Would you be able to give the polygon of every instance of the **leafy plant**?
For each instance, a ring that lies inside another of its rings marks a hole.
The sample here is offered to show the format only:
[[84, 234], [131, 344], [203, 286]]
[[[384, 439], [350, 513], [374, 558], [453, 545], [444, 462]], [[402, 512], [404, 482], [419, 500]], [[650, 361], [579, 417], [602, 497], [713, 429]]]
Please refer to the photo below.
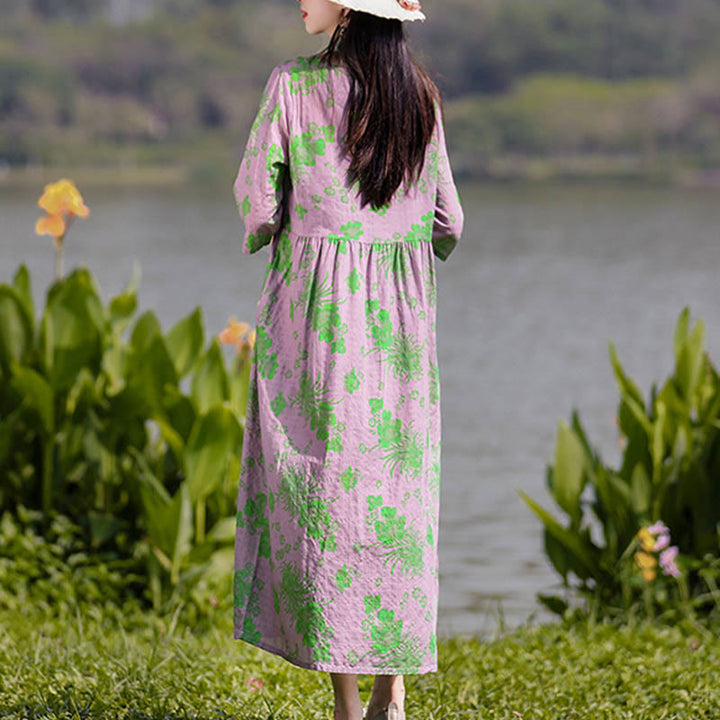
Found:
[[[249, 353], [246, 348], [228, 371], [217, 337], [205, 349], [202, 314], [199, 307], [164, 334], [154, 313], [148, 311], [132, 322], [137, 303], [138, 268], [124, 291], [105, 305], [88, 270], [81, 267], [51, 285], [40, 319], [35, 320], [29, 271], [21, 264], [11, 283], [0, 287], [0, 510], [40, 509], [46, 531], [55, 515], [64, 515], [83, 529], [88, 551], [112, 551], [118, 557], [144, 563], [152, 602], [157, 608], [173, 589], [192, 586], [207, 572], [219, 577], [231, 571], [235, 523], [236, 481], [238, 476], [249, 372]], [[189, 383], [188, 393], [180, 386]]]
[[7, 509], [0, 518], [0, 607], [21, 612], [31, 607], [36, 614], [57, 617], [72, 617], [77, 607], [86, 607], [91, 604], [101, 607], [112, 606], [124, 610], [139, 609], [140, 604], [137, 600], [146, 581], [141, 565], [132, 557], [121, 558], [111, 551], [93, 550], [88, 547], [82, 528], [63, 515], [55, 514], [48, 528], [43, 528], [42, 513], [19, 505], [12, 514]]
[[[546, 553], [567, 589], [587, 599], [590, 614], [625, 619], [637, 614], [653, 615], [659, 609], [663, 618], [720, 613], [720, 433], [720, 377], [704, 350], [704, 326], [701, 320], [690, 328], [688, 309], [683, 310], [677, 323], [674, 340], [675, 370], [659, 390], [653, 384], [647, 404], [635, 382], [624, 372], [613, 344], [609, 354], [620, 393], [618, 421], [623, 451], [619, 468], [605, 464], [589, 442], [576, 412], [570, 425], [559, 422], [554, 462], [548, 469], [547, 482], [551, 495], [566, 517], [565, 525], [522, 491], [518, 492], [543, 523]], [[657, 560], [649, 551], [662, 549], [650, 542], [648, 532], [654, 528], [663, 536], [662, 548], [673, 538], [677, 546], [660, 560], [665, 572], [656, 573]], [[539, 600], [561, 615], [570, 611], [567, 599], [539, 594]], [[593, 528], [601, 537], [600, 541], [593, 539]]]

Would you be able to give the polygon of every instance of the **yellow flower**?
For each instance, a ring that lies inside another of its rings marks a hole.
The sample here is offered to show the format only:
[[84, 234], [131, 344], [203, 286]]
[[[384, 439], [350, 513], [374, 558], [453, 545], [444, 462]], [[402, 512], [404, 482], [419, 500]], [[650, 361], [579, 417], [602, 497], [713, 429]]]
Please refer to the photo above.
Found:
[[645, 552], [637, 552], [634, 557], [638, 566], [643, 570], [653, 568], [657, 565], [657, 561], [656, 557]]
[[233, 316], [224, 330], [219, 333], [218, 338], [222, 343], [235, 345], [238, 354], [248, 353], [252, 350], [255, 340], [255, 330], [250, 327], [248, 323], [242, 322], [238, 322], [235, 316]]
[[89, 209], [84, 203], [81, 195], [72, 181], [64, 178], [54, 183], [47, 184], [38, 202], [39, 207], [47, 212], [47, 216], [38, 220], [35, 226], [36, 234], [41, 235], [47, 234], [52, 236], [56, 252], [55, 275], [58, 280], [62, 275], [63, 242], [66, 234], [75, 217], [86, 218], [89, 214]]
[[646, 568], [641, 570], [642, 577], [647, 583], [651, 582], [655, 579], [656, 575], [656, 571], [654, 569]]
[[37, 220], [35, 228], [36, 235], [50, 235], [56, 239], [64, 236], [66, 229], [65, 221], [61, 215], [57, 215], [51, 214]]
[[640, 540], [641, 546], [644, 551], [649, 552], [653, 550], [655, 546], [655, 537], [652, 535], [647, 527], [644, 527], [639, 530], [636, 537]]
[[250, 326], [244, 322], [238, 322], [236, 317], [232, 316], [226, 328], [220, 333], [218, 337], [221, 342], [228, 344], [232, 344], [237, 342], [250, 330]]
[[89, 208], [85, 205], [82, 197], [74, 183], [70, 180], [64, 178], [56, 182], [46, 185], [43, 193], [38, 202], [39, 207], [46, 211], [50, 215], [54, 215], [77, 216], [85, 219], [89, 214]]
[[657, 558], [655, 556], [643, 551], [639, 551], [634, 554], [636, 563], [644, 580], [649, 583], [655, 579], [656, 575]]

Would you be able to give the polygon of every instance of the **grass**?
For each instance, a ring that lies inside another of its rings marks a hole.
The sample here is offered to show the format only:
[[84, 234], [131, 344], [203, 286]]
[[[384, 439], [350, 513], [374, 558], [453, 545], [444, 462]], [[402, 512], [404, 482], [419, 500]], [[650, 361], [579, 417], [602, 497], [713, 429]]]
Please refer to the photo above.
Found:
[[[285, 661], [232, 638], [230, 621], [217, 623], [201, 633], [179, 625], [174, 618], [88, 608], [65, 619], [43, 619], [15, 611], [0, 611], [0, 718], [121, 718], [125, 720], [227, 719], [258, 720], [307, 720], [332, 717], [330, 684], [327, 674], [298, 669]], [[452, 638], [439, 643], [439, 673], [406, 678], [408, 719], [437, 720], [444, 718], [531, 720], [720, 719], [720, 632], [695, 632], [647, 624], [625, 629], [577, 622], [571, 625], [552, 624], [529, 626], [499, 634], [494, 639]], [[366, 701], [372, 678], [361, 676], [361, 690]]]

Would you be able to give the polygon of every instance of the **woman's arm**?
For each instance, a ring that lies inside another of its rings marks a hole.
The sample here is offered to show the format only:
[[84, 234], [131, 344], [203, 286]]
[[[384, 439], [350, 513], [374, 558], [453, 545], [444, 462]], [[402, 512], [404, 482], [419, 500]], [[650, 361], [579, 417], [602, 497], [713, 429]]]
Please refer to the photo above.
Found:
[[464, 222], [464, 215], [450, 165], [441, 113], [438, 111], [436, 124], [437, 142], [437, 186], [435, 216], [432, 239], [434, 254], [442, 260], [446, 260], [459, 241], [462, 234]]
[[282, 82], [280, 67], [276, 67], [271, 74], [264, 89], [259, 111], [252, 127], [246, 149], [234, 185], [234, 193], [237, 205], [245, 225], [245, 236], [242, 248], [244, 253], [253, 253], [269, 243], [281, 227], [284, 212], [283, 189], [288, 170], [288, 122], [285, 100], [285, 88]]

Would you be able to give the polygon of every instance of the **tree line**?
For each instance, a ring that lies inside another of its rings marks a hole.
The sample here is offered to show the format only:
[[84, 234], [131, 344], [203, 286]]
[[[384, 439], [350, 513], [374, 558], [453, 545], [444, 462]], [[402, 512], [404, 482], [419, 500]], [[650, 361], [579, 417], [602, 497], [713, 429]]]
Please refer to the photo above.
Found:
[[[87, 163], [110, 161], [118, 149], [132, 145], [137, 162], [161, 163], [180, 153], [208, 157], [209, 145], [240, 144], [256, 107], [258, 94], [272, 66], [279, 60], [319, 50], [323, 39], [307, 37], [301, 30], [295, 5], [287, 0], [101, 0], [5, 0], [0, 52], [0, 161], [11, 165], [33, 163], [72, 163], [81, 151]], [[508, 151], [508, 142], [489, 144], [487, 133], [506, 135], [525, 121], [513, 115], [537, 77], [553, 78], [568, 91], [567, 77], [577, 78], [585, 94], [599, 88], [622, 89], [623, 99], [635, 89], [639, 101], [661, 82], [672, 99], [664, 102], [685, 119], [672, 123], [673, 144], [684, 147], [684, 134], [705, 137], [712, 156], [720, 142], [709, 126], [717, 120], [716, 95], [712, 87], [720, 52], [716, 40], [720, 31], [720, 6], [716, 0], [476, 0], [424, 0], [428, 22], [409, 26], [411, 41], [442, 89], [451, 117], [462, 117], [462, 137], [476, 139], [479, 132], [488, 152]], [[535, 147], [510, 137], [509, 150], [547, 152], [557, 143], [533, 141]], [[502, 117], [488, 130], [488, 113]], [[537, 103], [548, 99], [536, 91]]]

